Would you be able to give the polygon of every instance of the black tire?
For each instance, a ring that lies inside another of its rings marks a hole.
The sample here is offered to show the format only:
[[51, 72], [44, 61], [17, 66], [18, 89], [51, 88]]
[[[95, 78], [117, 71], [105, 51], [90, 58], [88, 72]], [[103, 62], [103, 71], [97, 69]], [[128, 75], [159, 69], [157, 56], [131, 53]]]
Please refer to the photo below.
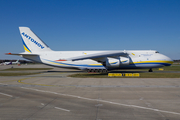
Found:
[[153, 72], [152, 68], [148, 70], [150, 71], [148, 72]]
[[107, 70], [105, 69], [103, 69], [103, 73], [107, 73]]

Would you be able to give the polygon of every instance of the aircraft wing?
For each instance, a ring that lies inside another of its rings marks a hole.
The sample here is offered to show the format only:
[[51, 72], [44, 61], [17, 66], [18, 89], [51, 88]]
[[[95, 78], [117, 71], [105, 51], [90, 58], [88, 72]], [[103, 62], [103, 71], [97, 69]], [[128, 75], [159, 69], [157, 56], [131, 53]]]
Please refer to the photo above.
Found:
[[124, 56], [129, 55], [125, 52], [121, 52], [123, 51], [119, 52], [121, 51], [110, 51], [108, 52], [104, 52], [92, 54], [85, 55], [72, 58], [66, 59], [69, 60], [74, 61], [87, 59], [100, 60], [105, 58], [106, 57], [111, 57]]

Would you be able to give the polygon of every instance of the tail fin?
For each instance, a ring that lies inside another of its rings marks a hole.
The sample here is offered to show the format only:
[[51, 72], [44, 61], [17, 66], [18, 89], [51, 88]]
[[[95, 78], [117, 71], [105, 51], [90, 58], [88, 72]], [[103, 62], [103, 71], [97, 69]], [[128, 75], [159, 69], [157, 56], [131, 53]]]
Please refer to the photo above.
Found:
[[20, 32], [22, 39], [23, 44], [25, 51], [25, 52], [34, 53], [40, 52], [43, 51], [52, 51], [37, 35], [30, 30], [30, 28], [26, 27], [19, 27]]

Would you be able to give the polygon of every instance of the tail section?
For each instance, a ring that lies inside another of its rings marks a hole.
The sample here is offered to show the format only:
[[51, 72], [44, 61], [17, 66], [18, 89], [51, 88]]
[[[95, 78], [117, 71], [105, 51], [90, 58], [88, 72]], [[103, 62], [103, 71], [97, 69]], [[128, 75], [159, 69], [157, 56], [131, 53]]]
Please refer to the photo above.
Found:
[[19, 27], [20, 32], [22, 39], [23, 44], [25, 51], [26, 52], [33, 53], [37, 53], [43, 51], [52, 51], [37, 35], [30, 30], [30, 28], [26, 27]]

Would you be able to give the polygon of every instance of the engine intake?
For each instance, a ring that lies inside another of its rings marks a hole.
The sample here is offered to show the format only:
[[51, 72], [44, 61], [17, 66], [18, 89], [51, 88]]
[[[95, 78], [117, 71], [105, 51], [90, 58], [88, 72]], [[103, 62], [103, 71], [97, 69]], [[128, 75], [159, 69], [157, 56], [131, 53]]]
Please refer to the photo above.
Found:
[[129, 65], [130, 61], [128, 57], [119, 57], [117, 58], [107, 58], [105, 63], [103, 65], [107, 68], [119, 68], [121, 66], [125, 65]]

